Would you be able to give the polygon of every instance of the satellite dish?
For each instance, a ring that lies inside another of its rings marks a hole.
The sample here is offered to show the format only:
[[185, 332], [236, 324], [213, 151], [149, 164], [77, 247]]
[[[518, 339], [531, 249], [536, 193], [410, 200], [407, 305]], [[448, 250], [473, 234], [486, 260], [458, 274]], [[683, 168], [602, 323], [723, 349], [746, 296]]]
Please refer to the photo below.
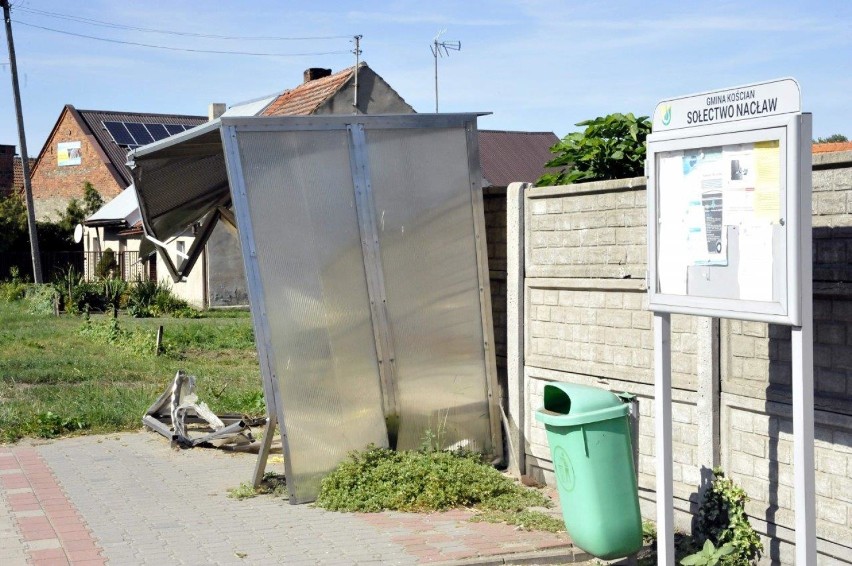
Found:
[[75, 244], [76, 243], [80, 243], [82, 241], [83, 235], [83, 228], [82, 224], [77, 224], [74, 230], [74, 235], [73, 235]]

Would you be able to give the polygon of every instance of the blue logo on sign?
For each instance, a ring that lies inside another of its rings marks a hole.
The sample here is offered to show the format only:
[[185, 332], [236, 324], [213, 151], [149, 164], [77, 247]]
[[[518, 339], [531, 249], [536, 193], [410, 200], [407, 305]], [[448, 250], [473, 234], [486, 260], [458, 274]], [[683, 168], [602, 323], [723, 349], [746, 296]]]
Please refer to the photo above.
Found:
[[662, 120], [662, 124], [667, 127], [671, 122], [672, 112], [672, 108], [669, 104], [669, 106], [664, 107], [664, 112]]

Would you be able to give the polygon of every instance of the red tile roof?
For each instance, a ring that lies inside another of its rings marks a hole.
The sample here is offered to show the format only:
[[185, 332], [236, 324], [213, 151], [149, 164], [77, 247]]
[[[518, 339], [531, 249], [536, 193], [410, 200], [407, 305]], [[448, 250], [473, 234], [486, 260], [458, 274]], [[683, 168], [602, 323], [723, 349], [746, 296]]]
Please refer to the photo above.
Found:
[[320, 106], [338, 92], [347, 82], [354, 75], [354, 66], [331, 75], [304, 83], [293, 89], [284, 92], [265, 108], [261, 114], [263, 116], [298, 116], [309, 115], [316, 111]]
[[852, 142], [838, 142], [836, 143], [816, 143], [812, 145], [812, 153], [826, 153], [831, 152], [852, 151]]
[[506, 186], [513, 182], [534, 182], [547, 171], [543, 165], [554, 156], [548, 149], [560, 140], [553, 132], [529, 132], [507, 131], [479, 130], [481, 174], [487, 186]]

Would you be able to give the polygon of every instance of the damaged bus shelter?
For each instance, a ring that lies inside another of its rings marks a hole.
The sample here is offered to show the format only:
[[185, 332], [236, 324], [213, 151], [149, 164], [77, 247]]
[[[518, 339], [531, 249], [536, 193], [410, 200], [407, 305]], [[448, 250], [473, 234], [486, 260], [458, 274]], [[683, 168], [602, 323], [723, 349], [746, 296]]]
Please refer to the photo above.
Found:
[[446, 447], [463, 447], [502, 457], [500, 426], [476, 123], [477, 114], [426, 115], [287, 117], [223, 117], [131, 152], [129, 157], [147, 238], [160, 246], [193, 225], [197, 237], [185, 256], [167, 266], [175, 277], [190, 271], [217, 221], [238, 225], [269, 421], [255, 476], [263, 474], [274, 425], [281, 430], [286, 476], [292, 504], [314, 500], [322, 478], [352, 451], [373, 444], [401, 449], [417, 449], [428, 430]]

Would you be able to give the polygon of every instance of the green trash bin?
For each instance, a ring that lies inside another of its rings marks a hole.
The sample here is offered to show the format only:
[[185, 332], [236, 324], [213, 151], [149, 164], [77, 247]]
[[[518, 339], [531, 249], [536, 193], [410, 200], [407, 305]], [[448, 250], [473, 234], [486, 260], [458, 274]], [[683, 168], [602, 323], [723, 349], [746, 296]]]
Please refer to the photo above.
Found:
[[611, 559], [632, 555], [642, 547], [642, 525], [628, 419], [629, 407], [611, 392], [597, 388], [567, 383], [553, 383], [544, 386], [544, 407], [536, 411], [536, 420], [544, 424], [553, 461], [566, 529], [576, 545], [598, 558]]

